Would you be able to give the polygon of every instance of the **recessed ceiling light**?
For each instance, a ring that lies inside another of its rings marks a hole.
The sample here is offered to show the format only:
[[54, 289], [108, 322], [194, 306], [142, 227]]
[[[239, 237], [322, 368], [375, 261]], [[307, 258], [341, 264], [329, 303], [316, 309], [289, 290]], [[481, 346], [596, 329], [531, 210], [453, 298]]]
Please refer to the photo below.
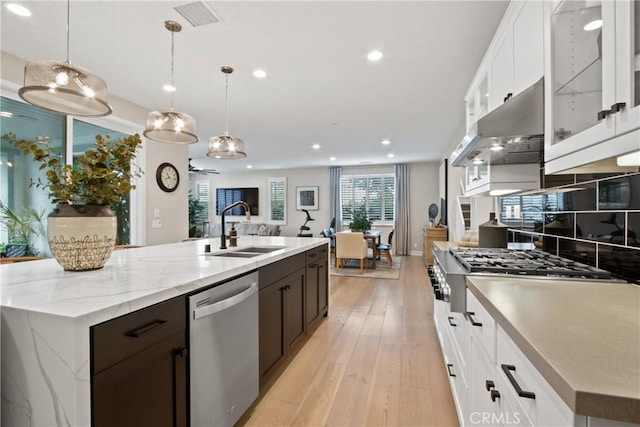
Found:
[[490, 150], [495, 151], [500, 151], [504, 149], [504, 146], [502, 145], [494, 145], [490, 147]]
[[394, 154], [392, 153], [390, 153], [388, 154], [387, 155], [388, 158], [393, 158], [394, 156]]
[[383, 56], [382, 52], [375, 50], [373, 51], [371, 51], [367, 56], [367, 58], [371, 61], [376, 61], [380, 60]]
[[388, 145], [392, 142], [390, 140], [386, 139], [381, 142], [384, 145]]
[[596, 19], [586, 24], [583, 28], [586, 31], [592, 31], [600, 28], [604, 25], [602, 19]]
[[4, 111], [0, 111], [0, 117], [9, 118], [10, 118], [14, 115], [13, 114], [12, 112]]
[[245, 167], [248, 169], [252, 169], [252, 164], [251, 166], [250, 164]]
[[15, 3], [8, 3], [7, 5], [7, 9], [15, 14], [20, 16], [27, 17], [31, 16], [31, 14], [30, 10], [23, 6]]
[[254, 77], [259, 78], [265, 78], [267, 75], [266, 71], [265, 71], [261, 69], [258, 69], [253, 72]]
[[481, 159], [474, 159], [472, 163], [476, 165], [483, 164], [485, 161]]
[[336, 159], [336, 157], [332, 156], [331, 158], [330, 156], [330, 161], [335, 161]]
[[312, 147], [314, 150], [318, 150], [320, 149], [320, 145], [318, 144], [313, 144]]
[[176, 91], [176, 87], [169, 84], [165, 84], [163, 87], [164, 90], [168, 92], [174, 92]]

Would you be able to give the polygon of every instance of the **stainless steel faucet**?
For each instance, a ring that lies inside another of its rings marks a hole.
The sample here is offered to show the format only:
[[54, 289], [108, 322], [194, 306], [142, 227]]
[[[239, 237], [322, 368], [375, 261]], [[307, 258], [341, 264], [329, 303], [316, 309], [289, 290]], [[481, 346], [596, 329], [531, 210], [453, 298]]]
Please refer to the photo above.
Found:
[[251, 219], [250, 207], [246, 202], [242, 201], [238, 201], [224, 208], [221, 215], [222, 219], [221, 226], [221, 244], [220, 249], [227, 249], [226, 242], [227, 237], [225, 231], [225, 214], [228, 210], [232, 209], [237, 206], [244, 206], [245, 213], [247, 220]]

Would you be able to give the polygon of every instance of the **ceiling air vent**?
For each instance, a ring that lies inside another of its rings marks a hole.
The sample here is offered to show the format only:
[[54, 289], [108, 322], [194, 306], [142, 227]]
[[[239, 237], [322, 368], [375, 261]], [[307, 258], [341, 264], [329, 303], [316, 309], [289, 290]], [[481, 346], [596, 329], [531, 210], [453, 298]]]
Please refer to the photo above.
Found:
[[174, 9], [190, 23], [193, 27], [215, 23], [221, 21], [221, 19], [208, 5], [203, 2], [198, 1], [174, 7]]

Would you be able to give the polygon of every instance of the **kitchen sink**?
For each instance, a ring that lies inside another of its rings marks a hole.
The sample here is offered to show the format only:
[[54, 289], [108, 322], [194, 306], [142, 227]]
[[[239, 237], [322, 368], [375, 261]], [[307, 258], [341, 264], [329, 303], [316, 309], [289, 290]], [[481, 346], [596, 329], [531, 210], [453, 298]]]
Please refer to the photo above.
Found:
[[250, 247], [242, 248], [238, 251], [244, 252], [263, 253], [268, 253], [282, 249], [287, 248], [283, 246], [252, 246]]
[[262, 253], [252, 252], [241, 252], [239, 251], [235, 252], [231, 251], [233, 252], [225, 252], [213, 254], [207, 254], [207, 255], [215, 257], [228, 257], [249, 258], [254, 257], [262, 255]]
[[251, 246], [232, 251], [214, 253], [205, 255], [217, 257], [231, 257], [246, 258], [250, 258], [258, 256], [275, 251], [286, 248], [285, 246]]

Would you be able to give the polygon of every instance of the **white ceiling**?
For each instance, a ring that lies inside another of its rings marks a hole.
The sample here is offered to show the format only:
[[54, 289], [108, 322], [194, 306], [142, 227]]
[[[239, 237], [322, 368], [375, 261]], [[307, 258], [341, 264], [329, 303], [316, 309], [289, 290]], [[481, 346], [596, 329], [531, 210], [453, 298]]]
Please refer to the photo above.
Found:
[[[223, 21], [194, 28], [172, 8], [190, 1], [72, 1], [70, 62], [94, 71], [108, 83], [109, 93], [133, 102], [149, 110], [168, 109], [171, 97], [161, 87], [170, 81], [170, 34], [164, 27], [164, 20], [177, 20], [184, 29], [175, 35], [175, 108], [196, 118], [200, 142], [188, 147], [195, 166], [228, 171], [244, 169], [249, 163], [256, 169], [430, 161], [440, 160], [465, 119], [463, 97], [509, 2], [503, 1], [366, 1], [206, 2]], [[2, 8], [1, 49], [27, 61], [51, 59], [62, 60], [66, 58], [66, 1], [22, 1], [34, 14], [28, 18], [19, 17]], [[246, 141], [246, 160], [217, 160], [206, 157], [208, 138], [224, 133], [224, 75], [219, 68], [225, 64], [234, 67], [229, 90], [229, 133]], [[379, 62], [369, 62], [365, 55], [376, 48], [385, 54]], [[251, 73], [258, 67], [268, 72], [266, 80], [255, 79]], [[381, 144], [383, 138], [393, 141], [388, 147]], [[310, 148], [315, 143], [322, 145], [320, 151]]]

